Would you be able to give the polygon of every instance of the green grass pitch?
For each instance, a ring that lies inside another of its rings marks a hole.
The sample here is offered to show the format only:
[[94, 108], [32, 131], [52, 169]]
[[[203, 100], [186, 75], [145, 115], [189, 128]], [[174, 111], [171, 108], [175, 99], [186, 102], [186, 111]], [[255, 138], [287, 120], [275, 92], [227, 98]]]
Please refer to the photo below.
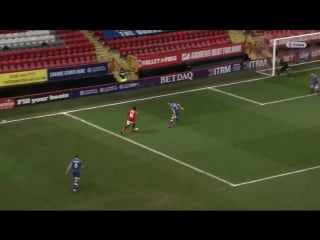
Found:
[[[320, 176], [319, 142], [320, 130], [320, 98], [309, 93], [309, 74], [311, 70], [320, 75], [320, 67], [314, 66], [293, 68], [293, 82], [284, 76], [270, 78], [255, 72], [242, 72], [189, 82], [68, 101], [24, 107], [0, 112], [0, 120], [7, 120], [0, 125], [1, 150], [0, 155], [0, 210], [316, 210], [320, 209], [320, 195], [318, 191]], [[80, 189], [75, 194], [71, 190], [71, 176], [63, 175], [69, 161], [78, 152], [85, 166], [81, 174]], [[128, 131], [121, 137], [120, 130], [126, 120], [125, 112], [134, 105], [138, 108], [137, 126], [140, 130], [134, 134]], [[179, 102], [185, 109], [181, 114], [180, 123], [172, 128], [166, 128], [171, 115], [167, 105], [168, 100]]]

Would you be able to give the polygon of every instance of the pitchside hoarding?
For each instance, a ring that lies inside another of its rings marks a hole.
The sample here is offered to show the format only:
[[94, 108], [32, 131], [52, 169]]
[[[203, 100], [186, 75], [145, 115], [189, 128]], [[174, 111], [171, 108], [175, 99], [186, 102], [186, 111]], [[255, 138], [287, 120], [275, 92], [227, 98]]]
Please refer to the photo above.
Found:
[[35, 94], [36, 95], [23, 96], [15, 98], [15, 104], [18, 108], [18, 106], [32, 105], [36, 104], [45, 103], [56, 101], [69, 99], [70, 98], [70, 94], [68, 91], [64, 90], [65, 91], [61, 91], [49, 93]]
[[222, 58], [235, 55], [240, 55], [244, 52], [244, 48], [243, 44], [230, 44], [225, 46], [217, 47], [211, 47], [201, 48], [194, 50], [188, 50], [171, 52], [159, 54], [153, 54], [145, 56], [141, 56], [137, 57], [137, 69], [141, 70], [158, 68], [166, 66], [181, 64], [203, 60], [209, 59]]
[[108, 68], [107, 63], [96, 63], [98, 64], [83, 65], [68, 67], [49, 69], [47, 70], [48, 80], [49, 82], [56, 81], [70, 80], [75, 79], [86, 78], [95, 76], [99, 76], [106, 75], [108, 72]]
[[0, 99], [0, 110], [9, 109], [14, 107], [44, 103], [62, 100], [84, 97], [110, 93], [128, 90], [162, 85], [167, 84], [189, 81], [191, 81], [208, 77], [216, 76], [247, 69], [257, 69], [261, 67], [265, 67], [271, 59], [265, 59], [255, 60], [222, 65], [218, 65], [208, 68], [195, 70], [152, 77], [142, 79], [134, 81], [130, 81], [122, 83], [116, 83], [73, 89], [58, 91], [27, 96], [23, 96], [7, 99]]

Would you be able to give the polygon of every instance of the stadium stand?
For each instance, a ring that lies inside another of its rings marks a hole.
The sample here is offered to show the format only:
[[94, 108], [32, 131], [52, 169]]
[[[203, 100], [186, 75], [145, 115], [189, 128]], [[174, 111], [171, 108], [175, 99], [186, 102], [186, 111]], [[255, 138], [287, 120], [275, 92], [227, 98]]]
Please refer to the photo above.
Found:
[[[145, 59], [149, 57], [157, 58], [159, 56], [163, 57], [167, 54], [179, 54], [185, 51], [199, 51], [207, 49], [222, 48], [234, 44], [229, 34], [229, 30], [92, 30], [91, 32], [95, 38], [103, 44], [113, 56], [113, 62], [117, 62], [116, 66], [118, 65], [123, 68], [129, 70], [127, 71], [139, 77], [163, 73], [163, 74], [178, 71], [182, 69], [187, 69], [191, 66], [199, 66], [205, 62], [209, 64], [212, 59], [203, 60], [199, 58], [194, 60], [190, 66], [190, 62], [186, 62], [176, 63], [171, 66], [168, 65], [164, 68], [154, 65], [153, 70], [142, 73], [143, 70], [138, 68], [134, 69], [129, 63], [128, 56], [133, 56], [137, 59]], [[245, 53], [244, 52], [232, 55], [233, 58], [243, 58]], [[116, 68], [113, 72], [116, 77], [120, 68]]]
[[110, 49], [114, 49], [119, 50], [121, 56], [125, 57], [125, 56], [129, 55], [141, 56], [158, 54], [176, 51], [179, 50], [191, 50], [203, 47], [221, 46], [232, 43], [227, 30], [192, 30], [174, 31], [155, 34], [145, 35], [140, 36], [126, 37], [115, 39], [108, 40], [103, 31], [96, 30], [94, 33], [100, 40], [105, 42], [105, 43]]
[[82, 32], [77, 30], [2, 30], [0, 33], [0, 73], [41, 69], [63, 67], [76, 65], [96, 63], [97, 61], [96, 55], [94, 51], [94, 46]]

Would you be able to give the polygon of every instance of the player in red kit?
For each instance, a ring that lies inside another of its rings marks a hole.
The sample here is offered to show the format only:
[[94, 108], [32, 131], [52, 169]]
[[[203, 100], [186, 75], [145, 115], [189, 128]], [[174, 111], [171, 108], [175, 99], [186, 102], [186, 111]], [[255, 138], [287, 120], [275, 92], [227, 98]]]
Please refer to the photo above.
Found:
[[134, 107], [127, 112], [127, 118], [126, 125], [122, 127], [121, 132], [122, 135], [131, 125], [131, 131], [134, 132], [136, 127], [135, 126], [136, 119], [137, 113], [135, 105]]

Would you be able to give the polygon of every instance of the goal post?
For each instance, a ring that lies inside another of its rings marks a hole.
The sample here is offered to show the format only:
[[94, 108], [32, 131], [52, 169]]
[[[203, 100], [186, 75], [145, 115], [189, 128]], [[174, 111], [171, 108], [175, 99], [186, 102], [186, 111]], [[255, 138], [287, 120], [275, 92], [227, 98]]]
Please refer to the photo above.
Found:
[[311, 33], [279, 38], [269, 39], [269, 47], [272, 47], [272, 68], [271, 75], [274, 76], [276, 75], [276, 70], [279, 66], [279, 63], [281, 59], [286, 62], [296, 65], [304, 63], [308, 63], [312, 61], [320, 59], [320, 29], [319, 31]]

